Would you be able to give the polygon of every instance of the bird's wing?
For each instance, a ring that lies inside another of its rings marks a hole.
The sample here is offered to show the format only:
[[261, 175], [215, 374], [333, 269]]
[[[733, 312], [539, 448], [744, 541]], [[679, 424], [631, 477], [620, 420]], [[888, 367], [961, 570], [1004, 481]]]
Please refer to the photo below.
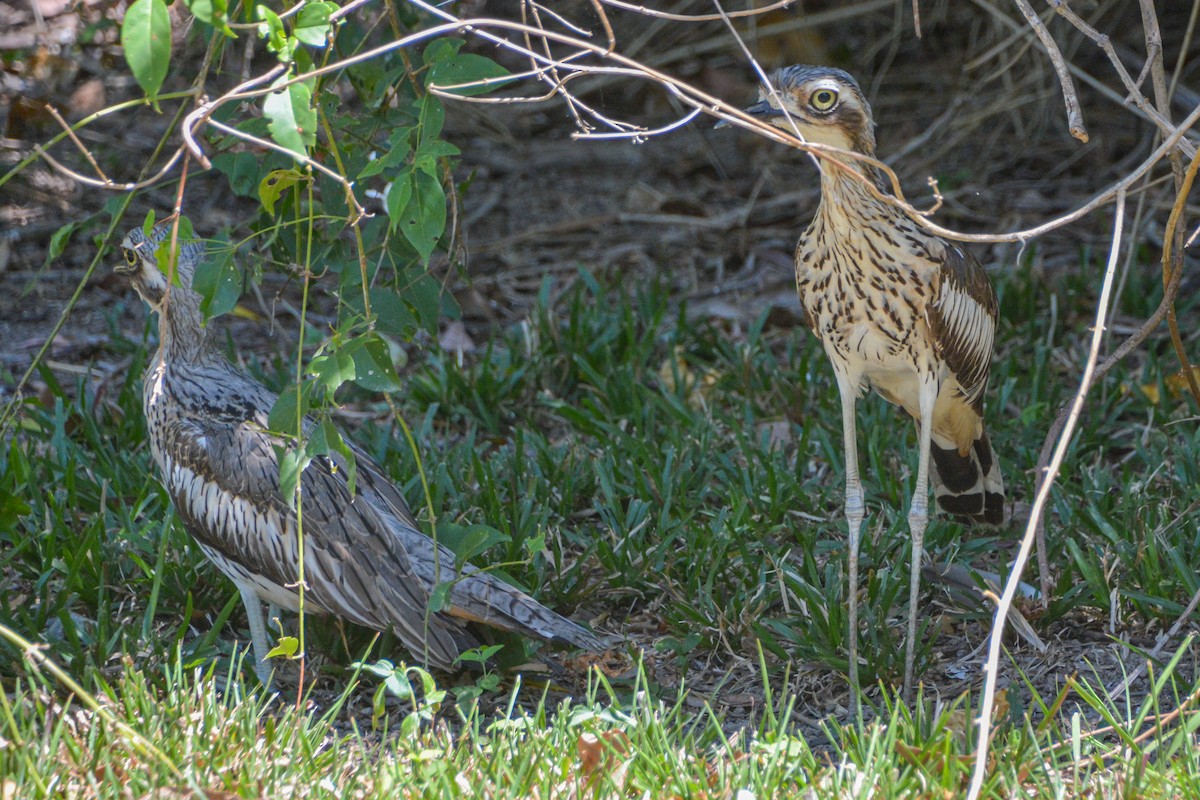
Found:
[[974, 257], [956, 246], [947, 243], [934, 285], [934, 300], [926, 308], [926, 321], [938, 353], [956, 377], [966, 402], [979, 412], [986, 386], [992, 354], [998, 307], [996, 296], [984, 269]]
[[[419, 524], [403, 496], [383, 471], [382, 467], [360, 447], [347, 438], [345, 441], [354, 456], [357, 474], [356, 491], [362, 492], [378, 503], [397, 519], [414, 529], [419, 530]], [[340, 454], [331, 454], [336, 464], [344, 469], [346, 466]]]
[[[391, 625], [406, 646], [435, 666], [448, 667], [463, 648], [474, 645], [459, 623], [428, 611], [430, 588], [412, 559], [433, 560], [433, 543], [405, 523], [406, 504], [393, 510], [375, 505], [369, 493], [349, 491], [347, 470], [328, 457], [317, 457], [302, 471], [301, 488], [305, 554], [305, 578], [310, 598], [320, 609], [379, 630]], [[192, 535], [252, 572], [264, 575], [282, 587], [297, 581], [297, 515], [281, 493], [276, 448], [289, 446], [257, 424], [210, 418], [177, 421], [171, 467], [192, 474], [190, 480], [173, 480], [173, 498]], [[386, 482], [379, 467], [362, 453], [358, 455], [359, 475], [375, 488]], [[411, 535], [397, 536], [398, 529]]]

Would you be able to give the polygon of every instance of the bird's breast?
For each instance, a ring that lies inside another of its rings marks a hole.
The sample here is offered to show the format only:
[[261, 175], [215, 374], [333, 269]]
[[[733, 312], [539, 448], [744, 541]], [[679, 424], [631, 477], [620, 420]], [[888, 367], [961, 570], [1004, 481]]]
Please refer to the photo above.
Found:
[[913, 252], [899, 232], [885, 228], [877, 230], [867, 224], [851, 225], [819, 216], [797, 246], [796, 269], [798, 293], [814, 332], [823, 343], [828, 354], [849, 372], [878, 387], [889, 386], [924, 367], [930, 348], [924, 310], [932, 293], [931, 284], [934, 267], [926, 253]]

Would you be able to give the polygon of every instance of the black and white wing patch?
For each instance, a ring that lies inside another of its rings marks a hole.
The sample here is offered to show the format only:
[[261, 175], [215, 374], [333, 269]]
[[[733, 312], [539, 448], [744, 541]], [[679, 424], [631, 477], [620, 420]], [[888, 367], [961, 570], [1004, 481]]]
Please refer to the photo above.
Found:
[[935, 298], [926, 308], [926, 320], [937, 352], [956, 377], [967, 403], [980, 411], [988, 376], [993, 349], [998, 307], [996, 296], [985, 271], [975, 258], [954, 245], [946, 244], [944, 259], [935, 282]]

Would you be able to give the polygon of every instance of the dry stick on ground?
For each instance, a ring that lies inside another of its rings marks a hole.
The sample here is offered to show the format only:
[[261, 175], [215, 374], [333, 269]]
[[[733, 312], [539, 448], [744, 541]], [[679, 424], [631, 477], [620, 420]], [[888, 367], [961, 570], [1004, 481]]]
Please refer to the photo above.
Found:
[[1075, 428], [1081, 416], [1087, 394], [1094, 382], [1094, 373], [1103, 337], [1110, 297], [1120, 253], [1124, 221], [1125, 195], [1123, 190], [1117, 195], [1111, 247], [1097, 309], [1091, 344], [1078, 389], [1045, 476], [1037, 491], [1022, 541], [994, 617], [990, 635], [983, 696], [978, 721], [977, 752], [967, 800], [978, 800], [987, 768], [992, 711], [995, 703], [995, 694], [1004, 625], [1020, 582], [1020, 576], [1034, 544], [1036, 527], [1045, 507], [1053, 480], [1062, 466]]
[[[1151, 726], [1130, 740], [1129, 744], [1140, 744], [1163, 733], [1168, 725], [1174, 722], [1186, 713], [1190, 714], [1196, 712], [1188, 712], [1188, 708], [1200, 699], [1200, 688], [1197, 688], [1182, 701], [1179, 706], [1166, 714], [1156, 715]], [[1116, 726], [1109, 725], [1082, 732], [1080, 738], [1093, 739], [1117, 731]], [[1099, 756], [1103, 759], [1125, 757], [1124, 752], [1127, 746], [1122, 739], [1119, 748], [1115, 747], [1107, 753]], [[1053, 751], [1065, 748], [1072, 743], [1067, 740], [1060, 740], [1051, 744], [1045, 749]], [[1071, 762], [1076, 765], [1083, 765], [1096, 756], [1089, 754]], [[1069, 679], [1066, 691], [1070, 691], [1080, 684], [1074, 676]], [[1117, 694], [1124, 691], [1123, 688], [1109, 694]]]

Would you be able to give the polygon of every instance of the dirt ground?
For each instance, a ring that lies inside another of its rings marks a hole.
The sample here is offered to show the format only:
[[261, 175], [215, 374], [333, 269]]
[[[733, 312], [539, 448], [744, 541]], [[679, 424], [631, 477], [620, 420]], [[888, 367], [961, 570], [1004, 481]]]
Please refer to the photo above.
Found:
[[[449, 283], [465, 312], [466, 333], [477, 346], [526, 314], [545, 275], [557, 275], [564, 289], [580, 266], [636, 281], [664, 273], [692, 311], [738, 327], [770, 306], [774, 327], [799, 325], [792, 273], [792, 248], [818, 197], [815, 169], [806, 157], [734, 130], [715, 130], [705, 117], [677, 131], [638, 143], [573, 139], [572, 119], [560, 103], [528, 106], [454, 106], [448, 114], [446, 138], [463, 150], [461, 175], [475, 174], [465, 206], [466, 262]], [[967, 232], [1029, 228], [1081, 204], [1123, 174], [1149, 151], [1154, 129], [1123, 107], [1111, 68], [1098, 47], [1063, 34], [1071, 61], [1105, 88], [1080, 82], [1080, 98], [1092, 136], [1086, 145], [1069, 137], [1058, 83], [1037, 44], [990, 50], [1013, 32], [982, 5], [924, 3], [923, 38], [914, 37], [902, 3], [880, 3], [847, 21], [751, 40], [767, 66], [796, 62], [836, 63], [858, 74], [876, 113], [881, 156], [895, 167], [912, 199], [929, 205], [928, 177], [937, 177], [945, 200], [936, 222]], [[111, 324], [139, 338], [146, 318], [140, 304], [111, 272], [112, 254], [88, 273], [108, 216], [100, 211], [115, 193], [81, 185], [38, 160], [0, 188], [0, 402], [10, 399], [14, 386], [67, 308], [70, 316], [47, 353], [47, 365], [62, 375], [113, 374], [129, 362], [108, 349]], [[28, 3], [0, 1], [0, 49], [6, 61], [0, 84], [0, 176], [58, 130], [39, 102], [53, 99], [69, 120], [138, 95], [114, 43], [115, 6], [89, 0], [73, 12], [58, 0], [36, 0], [48, 27], [39, 30]], [[720, 25], [663, 26], [636, 39], [639, 57], [657, 56], [658, 67], [743, 104], [756, 97], [752, 74], [730, 41], [716, 47]], [[1013, 660], [1047, 697], [1066, 674], [1096, 672], [1112, 686], [1131, 654], [1104, 634], [1106, 620], [1077, 618], [1042, 632], [1046, 653], [1014, 644]], [[132, 180], [170, 116], [132, 108], [89, 127], [81, 137], [116, 180]], [[733, 726], [756, 717], [764, 701], [754, 657], [740, 663], [692, 664], [686, 679], [696, 711], [707, 701]], [[987, 630], [948, 618], [940, 669], [925, 675], [929, 691], [949, 701], [977, 682]], [[1037, 242], [1034, 265], [1048, 271], [1078, 268], [1080, 251], [1106, 247], [1110, 213], [1102, 210]], [[251, 210], [228, 195], [222, 175], [197, 171], [189, 177], [186, 211], [201, 234], [234, 224]], [[846, 713], [844, 682], [825, 671], [800, 668], [790, 675], [801, 727], [815, 733], [822, 717]], [[613, 80], [598, 82], [587, 96], [609, 112], [655, 127], [678, 113], [650, 87]], [[1095, 14], [1132, 64], [1143, 50], [1135, 9], [1122, 12], [1108, 2]], [[269, 349], [294, 340], [294, 322], [284, 315], [274, 328], [243, 320], [232, 321], [239, 347]], [[1160, 251], [1166, 188], [1147, 194], [1152, 210], [1136, 233], [1150, 252]], [[151, 207], [164, 214], [173, 202], [173, 187], [143, 191], [126, 220], [136, 226]], [[1191, 110], [1200, 96], [1200, 62], [1181, 74], [1177, 117]], [[1001, 270], [1018, 258], [1017, 244], [974, 246], [988, 269]], [[52, 234], [68, 221], [80, 224], [63, 253], [48, 260]], [[650, 658], [649, 668], [660, 685], [678, 684], [675, 664]], [[260, 290], [265, 314], [286, 280], [269, 274]], [[1166, 52], [1178, 44], [1187, 20], [1165, 19]], [[87, 169], [65, 143], [50, 152], [76, 169]], [[1156, 629], [1125, 633], [1137, 646], [1151, 646]], [[839, 3], [804, 3], [805, 14], [833, 12]]]

